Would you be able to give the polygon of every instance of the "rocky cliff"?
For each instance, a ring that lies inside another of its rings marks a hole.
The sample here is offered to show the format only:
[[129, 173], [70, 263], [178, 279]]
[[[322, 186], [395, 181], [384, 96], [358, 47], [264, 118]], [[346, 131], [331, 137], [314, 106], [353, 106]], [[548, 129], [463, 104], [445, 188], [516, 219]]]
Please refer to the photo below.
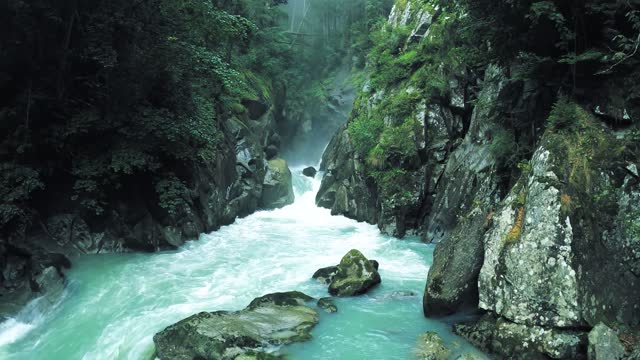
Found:
[[[612, 90], [620, 81], [614, 74], [569, 99], [558, 88], [534, 78], [515, 73], [520, 64], [514, 59], [507, 67], [490, 64], [478, 69], [436, 55], [445, 34], [442, 30], [443, 12], [431, 7], [428, 1], [398, 1], [383, 31], [385, 48], [374, 48], [370, 57], [368, 82], [360, 92], [350, 122], [335, 135], [323, 158], [322, 168], [326, 173], [316, 201], [334, 213], [377, 224], [383, 232], [397, 236], [415, 233], [436, 246], [424, 296], [425, 316], [441, 316], [476, 310], [485, 315], [480, 321], [458, 326], [456, 330], [486, 350], [504, 358], [586, 358], [589, 330], [604, 322], [631, 350], [636, 343], [639, 319], [640, 278], [636, 267], [640, 248], [638, 228], [639, 217], [638, 130], [630, 114], [637, 113], [635, 97]], [[393, 74], [385, 64], [401, 69], [402, 74]]]
[[0, 278], [1, 314], [15, 313], [33, 298], [61, 288], [64, 281], [63, 269], [72, 265], [70, 260], [78, 255], [135, 251], [154, 251], [178, 247], [188, 240], [196, 240], [201, 233], [213, 231], [261, 208], [268, 209], [285, 206], [293, 202], [291, 175], [285, 160], [279, 157], [280, 139], [276, 129], [272, 105], [265, 101], [245, 100], [245, 111], [227, 119], [221, 126], [225, 139], [222, 148], [217, 151], [214, 160], [195, 167], [179, 166], [181, 182], [175, 184], [165, 183], [169, 190], [175, 192], [180, 200], [171, 212], [159, 205], [163, 200], [145, 179], [138, 179], [121, 190], [103, 216], [84, 216], [66, 198], [68, 193], [53, 194], [48, 200], [53, 203], [45, 211], [34, 216], [33, 225], [24, 234], [16, 233], [0, 240], [0, 268], [3, 274]]

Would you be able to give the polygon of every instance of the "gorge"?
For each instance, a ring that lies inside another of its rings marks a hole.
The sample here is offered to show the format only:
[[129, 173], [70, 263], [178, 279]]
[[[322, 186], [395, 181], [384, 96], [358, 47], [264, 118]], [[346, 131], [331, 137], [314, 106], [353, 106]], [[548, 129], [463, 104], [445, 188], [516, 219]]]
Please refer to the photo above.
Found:
[[10, 30], [0, 36], [0, 119], [3, 131], [0, 147], [0, 357], [10, 359], [547, 359], [640, 359], [640, 54], [640, 1], [436, 0], [253, 0], [172, 2], [166, 0], [69, 2], [12, 0], [0, 6], [0, 19]]

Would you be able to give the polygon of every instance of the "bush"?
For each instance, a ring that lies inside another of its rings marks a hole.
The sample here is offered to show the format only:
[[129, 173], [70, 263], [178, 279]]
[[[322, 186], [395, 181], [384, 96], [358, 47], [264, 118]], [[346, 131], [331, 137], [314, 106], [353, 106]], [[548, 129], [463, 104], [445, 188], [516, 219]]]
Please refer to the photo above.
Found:
[[382, 119], [374, 116], [370, 117], [365, 114], [361, 114], [348, 123], [348, 130], [351, 141], [357, 153], [365, 157], [376, 145], [384, 129], [384, 123]]

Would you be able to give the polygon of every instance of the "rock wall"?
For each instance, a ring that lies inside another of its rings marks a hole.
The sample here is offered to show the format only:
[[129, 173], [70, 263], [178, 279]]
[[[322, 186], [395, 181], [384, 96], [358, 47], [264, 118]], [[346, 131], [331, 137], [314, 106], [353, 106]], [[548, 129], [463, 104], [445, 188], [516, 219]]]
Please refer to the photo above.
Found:
[[[613, 114], [633, 114], [637, 110], [610, 86], [621, 82], [611, 78], [601, 84], [595, 104], [592, 95], [577, 96], [568, 104], [545, 84], [512, 76], [510, 69], [490, 66], [481, 73], [449, 73], [446, 94], [421, 101], [410, 111], [422, 127], [415, 140], [419, 161], [392, 165], [403, 170], [392, 179], [406, 188], [409, 193], [404, 202], [385, 192], [374, 172], [379, 171], [368, 157], [358, 153], [348, 124], [337, 133], [324, 154], [322, 167], [326, 174], [316, 202], [338, 214], [378, 225], [382, 232], [398, 237], [413, 233], [436, 245], [424, 295], [425, 316], [443, 316], [469, 310], [486, 314], [480, 320], [458, 325], [455, 330], [498, 358], [542, 359], [563, 359], [586, 358], [587, 350], [601, 347], [587, 333], [598, 324], [604, 323], [614, 335], [626, 340], [627, 353], [637, 344], [640, 321], [640, 258], [638, 148], [638, 128], [611, 122]], [[411, 34], [396, 57], [404, 56], [415, 47], [415, 34], [428, 34], [433, 18], [418, 1], [398, 2], [389, 19], [391, 31], [406, 26]], [[379, 114], [385, 97], [416, 91], [407, 81], [401, 81], [382, 89], [371, 89], [369, 82], [361, 91], [350, 124], [363, 114]], [[394, 118], [385, 117], [384, 128], [393, 126]], [[514, 124], [531, 124], [531, 129], [518, 129]]]

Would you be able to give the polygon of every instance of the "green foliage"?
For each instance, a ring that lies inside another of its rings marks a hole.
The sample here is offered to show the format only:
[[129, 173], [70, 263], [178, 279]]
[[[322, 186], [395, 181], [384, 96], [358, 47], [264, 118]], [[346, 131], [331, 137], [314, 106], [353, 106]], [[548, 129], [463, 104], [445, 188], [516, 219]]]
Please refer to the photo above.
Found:
[[558, 130], [559, 129], [578, 129], [588, 125], [590, 115], [577, 104], [564, 95], [554, 105], [547, 122], [547, 128]]
[[379, 169], [383, 169], [393, 165], [397, 166], [406, 162], [417, 155], [415, 136], [415, 132], [418, 125], [415, 120], [411, 118], [407, 118], [401, 126], [389, 126], [384, 129], [381, 134], [377, 144], [369, 153], [368, 159], [368, 163]]
[[8, 228], [15, 229], [24, 227], [29, 220], [29, 215], [25, 206], [30, 199], [33, 192], [44, 188], [44, 184], [41, 182], [39, 173], [35, 170], [30, 168], [8, 163], [0, 163], [0, 200], [0, 229]]
[[180, 209], [185, 207], [188, 203], [189, 195], [189, 191], [183, 182], [178, 179], [174, 174], [168, 174], [158, 180], [155, 185], [155, 190], [159, 198], [159, 205], [171, 215], [176, 215]]
[[557, 155], [559, 162], [563, 164], [564, 168], [560, 173], [568, 174], [568, 181], [574, 190], [581, 194], [596, 194], [595, 184], [592, 180], [598, 172], [616, 166], [615, 162], [620, 161], [624, 148], [624, 144], [609, 135], [595, 119], [583, 108], [568, 98], [562, 96], [554, 106], [548, 118], [548, 129], [547, 142]]
[[372, 116], [367, 116], [367, 114], [361, 114], [349, 122], [348, 127], [349, 136], [356, 152], [365, 157], [376, 145], [384, 129], [384, 122], [380, 117]]
[[516, 140], [513, 132], [503, 128], [499, 128], [494, 131], [492, 142], [489, 147], [490, 150], [499, 162], [503, 164], [507, 164], [511, 166], [516, 165], [516, 162], [520, 159], [519, 146]]
[[407, 181], [410, 173], [403, 169], [396, 168], [382, 171], [373, 171], [372, 175], [379, 187], [381, 194], [380, 193], [382, 199], [394, 201], [398, 205], [402, 205], [409, 204], [412, 198], [412, 187]]

